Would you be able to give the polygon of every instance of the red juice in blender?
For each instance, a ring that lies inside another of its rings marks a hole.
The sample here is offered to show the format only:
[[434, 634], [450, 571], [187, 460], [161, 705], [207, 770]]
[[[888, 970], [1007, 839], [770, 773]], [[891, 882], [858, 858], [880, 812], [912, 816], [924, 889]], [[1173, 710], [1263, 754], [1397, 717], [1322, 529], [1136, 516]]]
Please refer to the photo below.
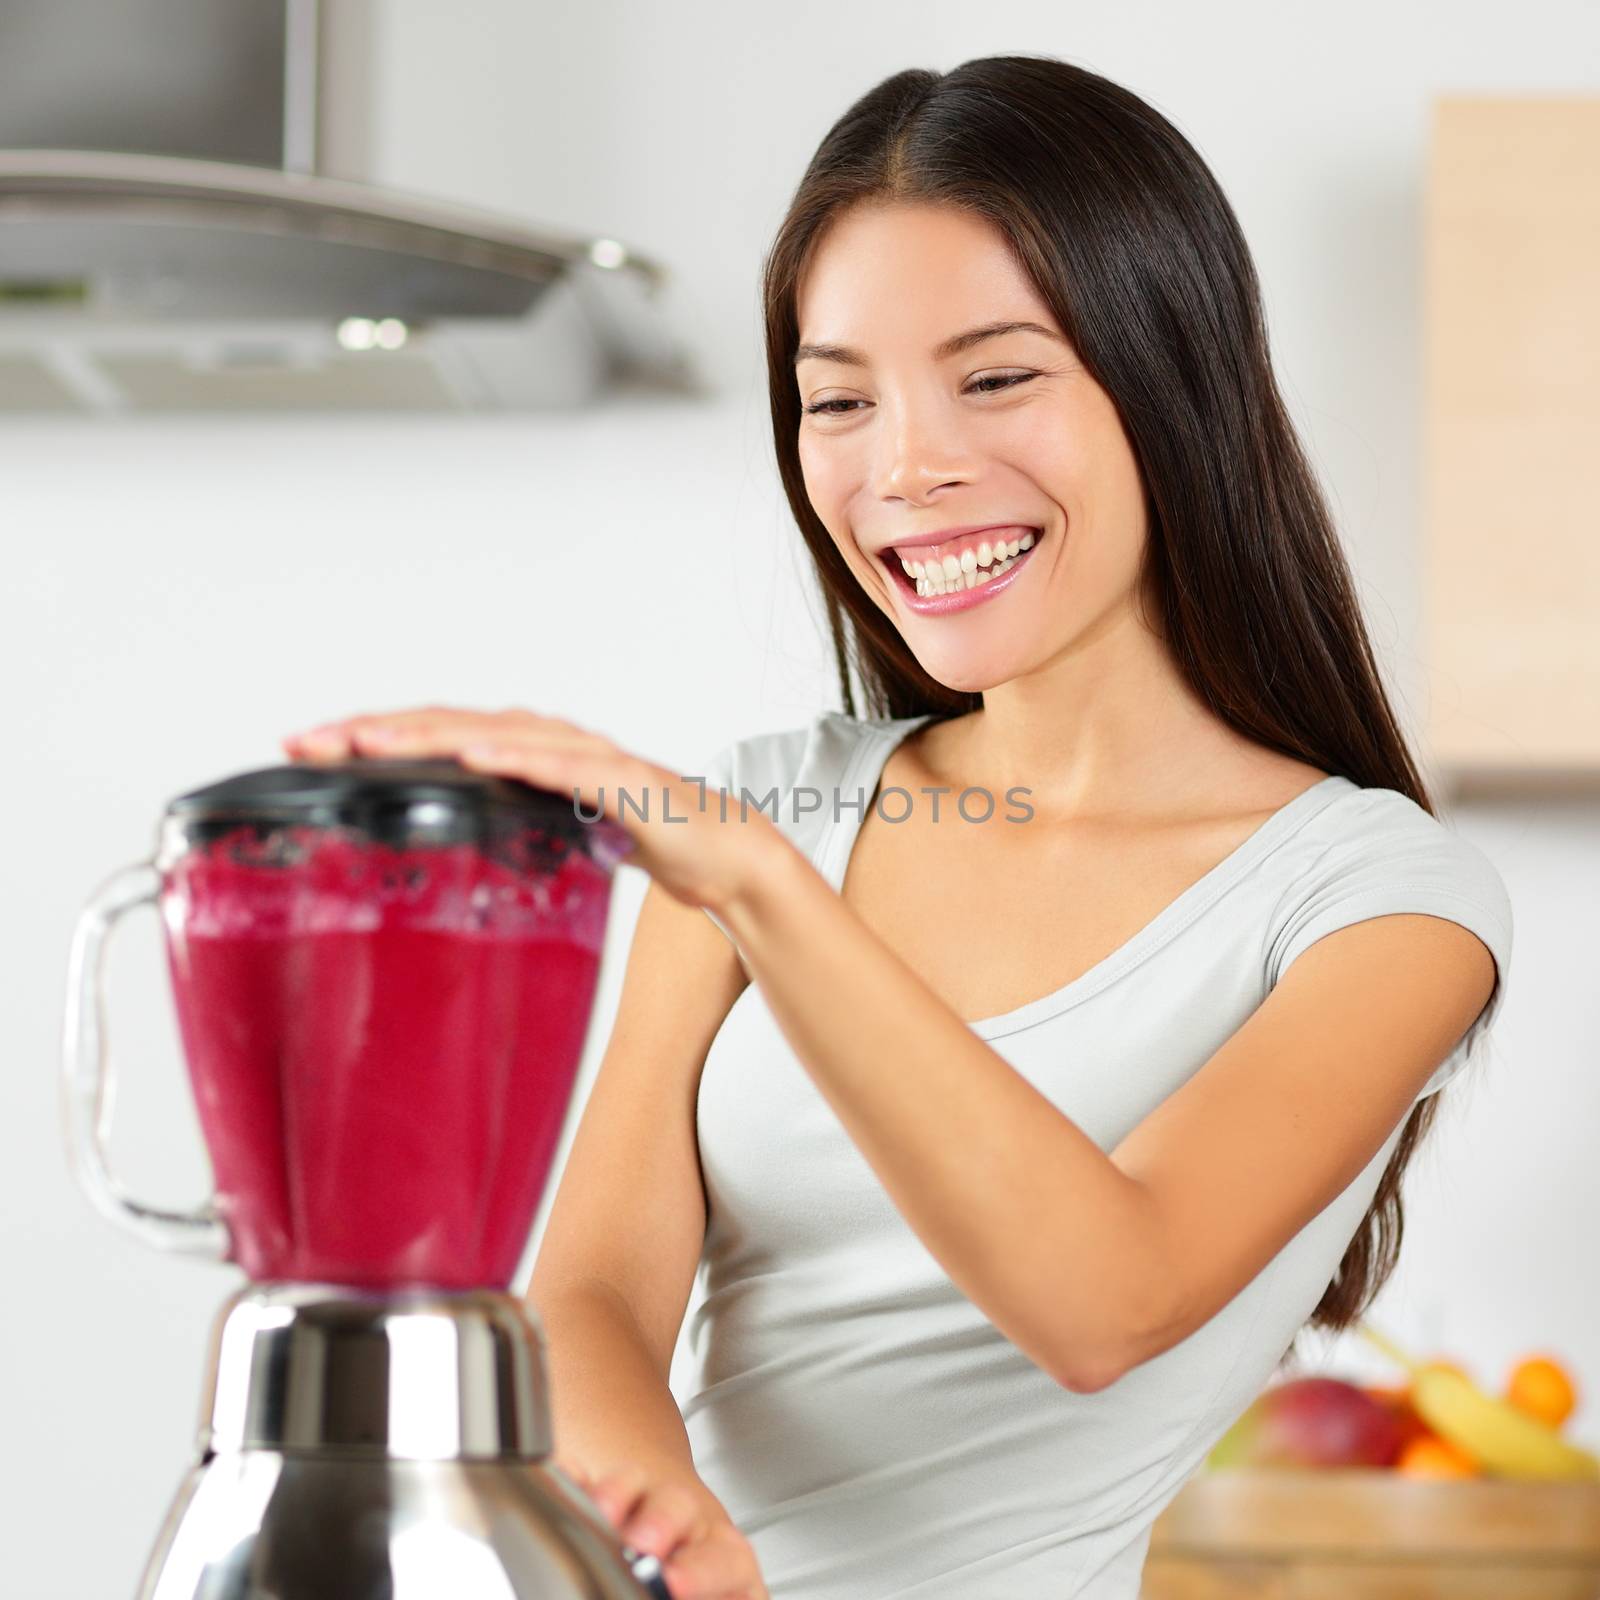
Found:
[[319, 1281], [374, 1289], [508, 1287], [541, 1202], [587, 1032], [609, 902], [610, 867], [557, 830], [530, 818], [498, 828], [493, 847], [456, 829], [430, 839], [384, 815], [384, 825], [213, 827], [164, 866], [163, 916], [180, 1031], [233, 1258], [254, 1280]]

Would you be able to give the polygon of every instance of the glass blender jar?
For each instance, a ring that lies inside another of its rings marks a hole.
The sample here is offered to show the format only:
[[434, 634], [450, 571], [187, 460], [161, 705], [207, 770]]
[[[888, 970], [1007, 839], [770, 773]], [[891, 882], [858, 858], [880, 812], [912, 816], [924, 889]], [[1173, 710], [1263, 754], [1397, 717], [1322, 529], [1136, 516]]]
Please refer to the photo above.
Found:
[[[290, 764], [237, 775], [169, 802], [152, 859], [113, 875], [82, 912], [73, 941], [64, 1045], [64, 1114], [73, 1172], [102, 1213], [149, 1244], [238, 1264], [250, 1281], [226, 1302], [214, 1323], [197, 1450], [144, 1573], [138, 1600], [393, 1600], [447, 1593], [462, 1600], [668, 1595], [657, 1561], [620, 1545], [592, 1500], [553, 1466], [542, 1335], [527, 1303], [507, 1292], [549, 1180], [590, 1018], [615, 869], [632, 843], [609, 819], [585, 820], [564, 797], [446, 761], [357, 758], [334, 764]], [[108, 1163], [112, 1071], [105, 1041], [102, 970], [109, 933], [125, 911], [149, 903], [159, 908], [183, 1051], [214, 1178], [214, 1196], [187, 1213], [145, 1206], [126, 1192]]]

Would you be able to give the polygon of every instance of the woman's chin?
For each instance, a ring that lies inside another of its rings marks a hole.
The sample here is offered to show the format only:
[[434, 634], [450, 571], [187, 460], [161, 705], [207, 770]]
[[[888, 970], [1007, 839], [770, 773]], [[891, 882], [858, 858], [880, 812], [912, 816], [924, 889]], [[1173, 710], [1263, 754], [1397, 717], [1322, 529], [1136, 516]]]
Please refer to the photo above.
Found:
[[952, 652], [948, 659], [930, 652], [917, 657], [919, 664], [930, 677], [952, 692], [969, 694], [985, 692], [1018, 676], [1021, 669], [1015, 662], [993, 660], [975, 661], [968, 652]]

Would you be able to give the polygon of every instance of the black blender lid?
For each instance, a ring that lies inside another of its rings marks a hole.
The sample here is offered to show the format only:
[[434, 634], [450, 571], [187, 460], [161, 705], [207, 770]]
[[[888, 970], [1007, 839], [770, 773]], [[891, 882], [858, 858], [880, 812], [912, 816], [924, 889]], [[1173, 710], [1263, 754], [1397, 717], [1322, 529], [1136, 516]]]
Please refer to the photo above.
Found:
[[282, 764], [237, 774], [179, 796], [168, 802], [167, 815], [192, 836], [215, 838], [242, 826], [262, 831], [283, 827], [354, 828], [382, 843], [481, 843], [511, 832], [534, 828], [546, 839], [591, 852], [604, 840], [603, 856], [611, 857], [621, 829], [607, 819], [584, 819], [576, 814], [573, 798], [498, 775], [474, 771], [449, 758], [396, 758], [357, 756], [338, 762]]

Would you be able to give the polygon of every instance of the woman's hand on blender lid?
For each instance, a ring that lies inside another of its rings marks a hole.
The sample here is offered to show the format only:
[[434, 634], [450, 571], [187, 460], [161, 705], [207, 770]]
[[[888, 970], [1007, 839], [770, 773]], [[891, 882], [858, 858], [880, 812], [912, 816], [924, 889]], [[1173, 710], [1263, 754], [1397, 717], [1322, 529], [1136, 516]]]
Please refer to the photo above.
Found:
[[337, 760], [353, 755], [455, 758], [467, 767], [521, 781], [558, 794], [571, 794], [586, 821], [602, 813], [629, 834], [633, 848], [626, 861], [643, 869], [679, 902], [719, 913], [799, 853], [764, 812], [710, 787], [702, 776], [679, 774], [620, 748], [608, 738], [572, 722], [519, 709], [490, 712], [431, 706], [389, 713], [354, 716], [286, 736], [281, 745], [291, 757], [312, 761]]
[[684, 1483], [655, 1480], [643, 1468], [632, 1466], [595, 1473], [559, 1462], [559, 1467], [578, 1483], [606, 1516], [624, 1542], [639, 1553], [656, 1555], [662, 1566], [662, 1577], [675, 1600], [771, 1600], [751, 1545], [709, 1496], [698, 1496]]

